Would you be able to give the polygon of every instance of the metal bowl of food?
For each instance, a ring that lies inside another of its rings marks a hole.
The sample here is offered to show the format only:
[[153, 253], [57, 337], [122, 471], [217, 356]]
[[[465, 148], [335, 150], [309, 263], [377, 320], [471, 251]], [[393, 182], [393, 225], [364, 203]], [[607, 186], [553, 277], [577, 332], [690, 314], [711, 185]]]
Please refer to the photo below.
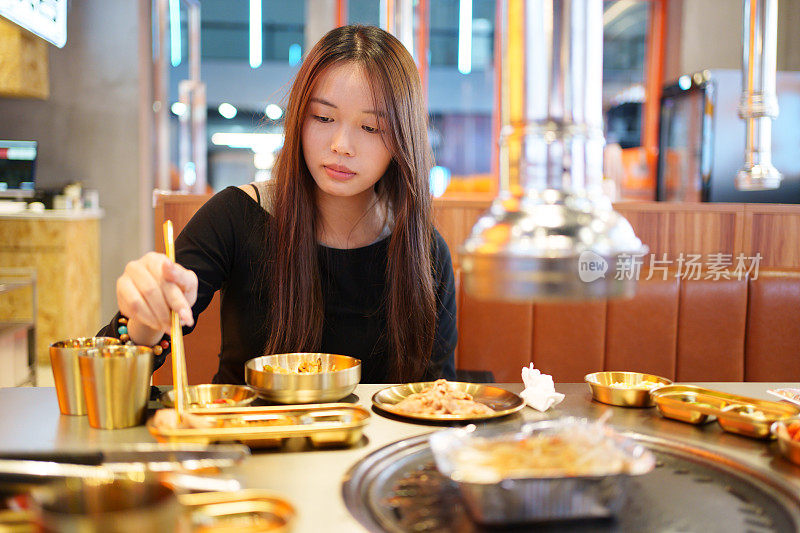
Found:
[[585, 375], [585, 381], [589, 384], [594, 400], [611, 405], [627, 407], [652, 407], [656, 404], [650, 396], [650, 391], [672, 384], [671, 380], [656, 375], [634, 372], [607, 371], [593, 373]]
[[604, 424], [576, 418], [564, 418], [526, 424], [513, 428], [503, 425], [449, 429], [431, 434], [429, 441], [438, 470], [455, 483], [470, 515], [479, 523], [494, 526], [502, 526], [531, 522], [611, 517], [620, 511], [625, 502], [630, 477], [649, 473], [655, 466], [655, 456], [642, 446], [616, 432]]
[[262, 398], [268, 401], [286, 404], [328, 402], [337, 401], [350, 395], [361, 379], [361, 361], [348, 356], [322, 353], [286, 353], [258, 357], [248, 361], [245, 365], [245, 381]]
[[[258, 397], [255, 391], [246, 386], [227, 384], [202, 384], [186, 387], [186, 407], [195, 409], [202, 408], [235, 407], [249, 405]], [[161, 402], [164, 407], [174, 407], [174, 389], [162, 393]]]
[[793, 463], [800, 465], [800, 416], [796, 416], [772, 423], [770, 428], [771, 434], [777, 438], [780, 454]]

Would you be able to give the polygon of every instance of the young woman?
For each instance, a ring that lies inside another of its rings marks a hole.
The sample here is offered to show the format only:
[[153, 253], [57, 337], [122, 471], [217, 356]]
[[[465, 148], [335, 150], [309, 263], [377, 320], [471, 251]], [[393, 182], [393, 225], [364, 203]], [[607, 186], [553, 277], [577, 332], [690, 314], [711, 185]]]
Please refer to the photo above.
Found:
[[[169, 311], [176, 310], [187, 334], [216, 291], [221, 290], [222, 345], [215, 383], [244, 383], [244, 362], [263, 354], [310, 351], [350, 355], [362, 360], [362, 382], [373, 383], [455, 378], [453, 354], [456, 342], [454, 279], [448, 247], [432, 224], [428, 178], [431, 165], [426, 109], [415, 64], [404, 46], [390, 34], [376, 27], [350, 26], [333, 29], [308, 53], [291, 88], [285, 122], [285, 141], [273, 169], [271, 183], [230, 187], [212, 197], [195, 215], [176, 240], [176, 265], [161, 254], [151, 253], [128, 264], [116, 287], [120, 314], [100, 333], [128, 335], [135, 344], [156, 345], [170, 326]], [[165, 353], [156, 358], [156, 367], [164, 363]]]

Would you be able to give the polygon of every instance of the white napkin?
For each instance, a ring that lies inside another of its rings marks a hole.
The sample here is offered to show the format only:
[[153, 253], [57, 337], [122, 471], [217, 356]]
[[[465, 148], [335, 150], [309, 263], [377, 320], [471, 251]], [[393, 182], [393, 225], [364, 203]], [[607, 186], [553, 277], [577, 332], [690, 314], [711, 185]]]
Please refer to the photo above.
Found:
[[522, 367], [522, 378], [525, 388], [520, 395], [529, 406], [541, 412], [545, 411], [551, 407], [561, 402], [564, 398], [564, 394], [555, 392], [554, 383], [551, 375], [543, 374], [537, 369], [535, 369], [532, 362], [529, 367]]

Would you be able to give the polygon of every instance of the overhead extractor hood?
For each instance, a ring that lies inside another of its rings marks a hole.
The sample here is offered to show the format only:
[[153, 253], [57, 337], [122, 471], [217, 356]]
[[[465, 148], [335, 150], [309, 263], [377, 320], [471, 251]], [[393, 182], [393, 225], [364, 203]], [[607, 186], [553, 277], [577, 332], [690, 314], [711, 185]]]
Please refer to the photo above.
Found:
[[488, 212], [480, 218], [460, 250], [464, 289], [477, 298], [517, 301], [594, 299], [632, 296], [637, 282], [633, 267], [647, 251], [626, 219], [614, 211], [610, 201], [601, 190], [604, 139], [602, 123], [603, 0], [502, 0], [499, 28], [501, 32], [501, 79], [500, 191]]

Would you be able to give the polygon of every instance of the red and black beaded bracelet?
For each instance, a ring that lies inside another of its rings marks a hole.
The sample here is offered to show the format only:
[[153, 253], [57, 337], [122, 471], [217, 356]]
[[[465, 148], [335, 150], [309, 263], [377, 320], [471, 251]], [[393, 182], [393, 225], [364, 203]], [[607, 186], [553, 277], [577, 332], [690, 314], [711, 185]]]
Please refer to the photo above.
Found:
[[[129, 335], [127, 326], [128, 322], [128, 318], [120, 314], [120, 315], [117, 321], [118, 323], [117, 332], [122, 343], [133, 344]], [[155, 356], [158, 356], [169, 353], [170, 347], [169, 336], [165, 334], [162, 338], [160, 342], [151, 347]]]

